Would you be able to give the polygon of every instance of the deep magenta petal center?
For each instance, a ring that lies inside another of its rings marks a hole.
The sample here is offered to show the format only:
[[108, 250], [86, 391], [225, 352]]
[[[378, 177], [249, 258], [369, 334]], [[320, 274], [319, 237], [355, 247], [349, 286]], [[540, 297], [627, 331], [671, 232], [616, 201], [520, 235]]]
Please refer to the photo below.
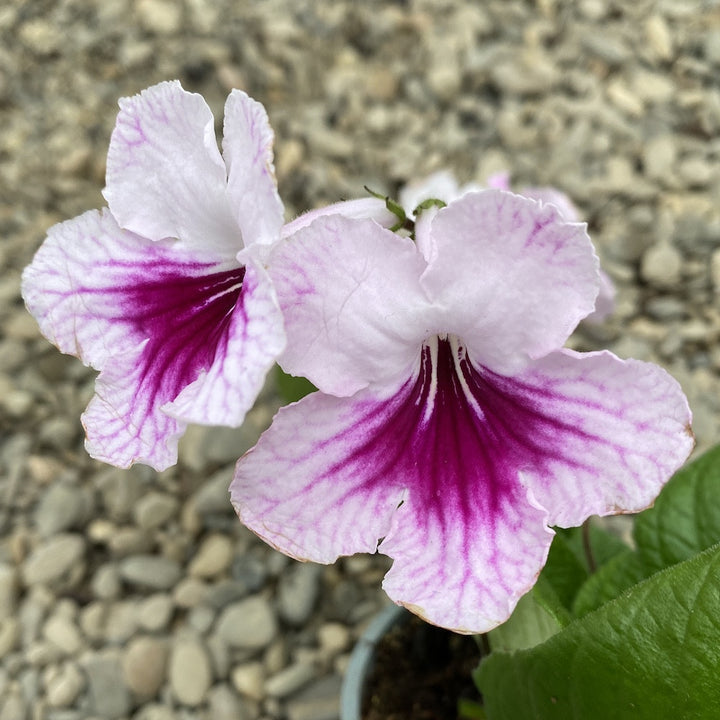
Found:
[[212, 365], [216, 357], [224, 354], [229, 320], [242, 298], [242, 284], [245, 272], [244, 266], [210, 273], [201, 265], [190, 267], [185, 264], [164, 263], [155, 268], [153, 278], [140, 280], [118, 290], [118, 317], [133, 328], [136, 337], [147, 340], [139, 360], [142, 369], [139, 394], [147, 393], [162, 401], [172, 401], [178, 393]]
[[[562, 455], [562, 447], [558, 447], [558, 438], [568, 432], [581, 433], [543, 411], [543, 390], [474, 366], [456, 338], [433, 338], [423, 346], [418, 373], [378, 411], [377, 404], [367, 408], [377, 419], [363, 415], [344, 433], [349, 438], [361, 428], [365, 436], [342, 463], [343, 471], [357, 469], [357, 476], [365, 478], [355, 492], [366, 493], [382, 483], [400, 486], [408, 491], [408, 499], [419, 522], [432, 517], [446, 530], [472, 531], [479, 523], [490, 530], [501, 514], [506, 515], [508, 506], [528, 502], [522, 476], [524, 471], [542, 473], [546, 464]], [[327, 476], [341, 468], [334, 465]]]

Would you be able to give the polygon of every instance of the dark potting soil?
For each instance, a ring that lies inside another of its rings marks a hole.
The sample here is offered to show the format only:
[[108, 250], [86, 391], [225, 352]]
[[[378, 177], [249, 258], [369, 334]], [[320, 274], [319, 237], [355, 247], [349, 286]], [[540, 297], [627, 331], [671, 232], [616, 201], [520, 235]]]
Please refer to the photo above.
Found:
[[369, 673], [363, 705], [363, 720], [458, 720], [458, 698], [467, 698], [480, 702], [480, 696], [472, 681], [471, 673], [478, 665], [481, 653], [476, 641], [470, 636], [458, 635], [426, 623], [414, 615], [393, 627], [377, 644], [374, 664]]

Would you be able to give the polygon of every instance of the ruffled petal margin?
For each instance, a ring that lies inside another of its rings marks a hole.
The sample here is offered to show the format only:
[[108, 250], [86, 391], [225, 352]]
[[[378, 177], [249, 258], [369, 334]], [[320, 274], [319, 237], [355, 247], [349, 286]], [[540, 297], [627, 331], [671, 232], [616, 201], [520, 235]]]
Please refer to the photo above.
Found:
[[245, 247], [254, 242], [273, 243], [279, 236], [284, 219], [283, 205], [277, 190], [273, 162], [273, 147], [274, 134], [264, 107], [241, 90], [233, 90], [226, 101], [223, 137], [223, 154], [228, 170], [228, 197], [235, 220], [241, 231]]
[[336, 214], [318, 217], [272, 249], [267, 269], [275, 287], [284, 318], [288, 341], [287, 349], [279, 361], [284, 370], [293, 375], [306, 377], [320, 390], [339, 396], [348, 396], [373, 383], [390, 383], [408, 374], [423, 341], [430, 332], [427, 317], [433, 315], [418, 280], [426, 265], [412, 241], [388, 231], [372, 220], [352, 219]]
[[120, 99], [120, 109], [108, 151], [105, 197], [113, 215], [121, 227], [153, 240], [176, 238], [194, 249], [233, 258], [243, 245], [238, 226], [230, 210], [227, 191], [227, 170], [216, 141], [213, 114], [202, 96], [185, 91], [177, 80], [153, 86], [132, 97]]
[[409, 381], [383, 396], [366, 390], [347, 400], [316, 393], [282, 410], [256, 446], [239, 461], [231, 489], [231, 500], [242, 522], [276, 548], [299, 559], [330, 563], [340, 555], [379, 550], [395, 559], [383, 585], [392, 598], [433, 623], [466, 633], [483, 632], [506, 620], [520, 597], [531, 588], [546, 558], [553, 534], [546, 524], [546, 514], [519, 480], [517, 464], [494, 443], [493, 428], [485, 423], [457, 376], [447, 341], [437, 351], [425, 347], [421, 363]]
[[514, 374], [535, 359], [562, 346], [580, 321], [593, 310], [599, 287], [598, 260], [583, 225], [564, 222], [555, 207], [502, 191], [493, 189], [465, 195], [437, 213], [430, 229], [436, 253], [421, 281], [436, 306], [447, 307], [445, 332], [462, 337], [475, 361], [500, 373]]
[[534, 427], [524, 442], [544, 461], [524, 473], [525, 481], [539, 503], [548, 509], [550, 524], [565, 527], [580, 525], [588, 516], [638, 512], [650, 507], [666, 481], [685, 461], [695, 445], [690, 426], [692, 415], [680, 384], [659, 366], [635, 360], [621, 360], [608, 351], [581, 354], [563, 349], [547, 356], [514, 378], [494, 377], [493, 386], [503, 391], [508, 400], [507, 414], [516, 413], [517, 434], [523, 432], [523, 427]]
[[[23, 276], [23, 295], [43, 334], [64, 352], [76, 355], [89, 365], [102, 371], [96, 383], [96, 395], [82, 418], [88, 435], [87, 448], [92, 456], [123, 468], [140, 461], [162, 470], [176, 461], [177, 441], [187, 419], [210, 424], [240, 424], [284, 340], [281, 318], [268, 279], [258, 267], [247, 270], [239, 264], [212, 262], [168, 240], [154, 242], [119, 228], [109, 211], [92, 211], [54, 227]], [[248, 278], [248, 294], [243, 293], [246, 274]]]
[[606, 352], [583, 356], [563, 350], [543, 360], [513, 379], [473, 365], [458, 339], [431, 339], [423, 348], [421, 360], [409, 380], [384, 394], [366, 389], [348, 400], [318, 393], [282, 410], [257, 445], [238, 462], [230, 497], [241, 520], [271, 545], [299, 559], [330, 563], [339, 556], [377, 549], [395, 559], [383, 585], [391, 597], [429, 621], [461, 632], [484, 632], [506, 620], [521, 596], [531, 588], [545, 561], [553, 534], [548, 525], [578, 525], [592, 514], [632, 512], [647, 506], [692, 449], [689, 409], [677, 384], [661, 369], [643, 363], [623, 362]]

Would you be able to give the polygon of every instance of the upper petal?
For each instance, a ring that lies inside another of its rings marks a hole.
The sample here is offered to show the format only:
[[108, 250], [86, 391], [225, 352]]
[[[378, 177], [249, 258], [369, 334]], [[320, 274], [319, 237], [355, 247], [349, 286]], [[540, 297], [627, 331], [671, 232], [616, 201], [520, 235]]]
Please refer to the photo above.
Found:
[[421, 281], [436, 306], [444, 307], [444, 331], [461, 336], [475, 362], [509, 375], [524, 367], [528, 362], [562, 346], [579, 321], [593, 310], [599, 284], [598, 261], [584, 226], [564, 222], [554, 207], [499, 190], [487, 190], [465, 195], [437, 213], [430, 230], [437, 252]]
[[226, 101], [223, 138], [223, 154], [228, 170], [228, 194], [232, 212], [241, 231], [245, 245], [255, 242], [269, 243], [277, 240], [283, 221], [283, 206], [277, 190], [274, 172], [272, 147], [274, 136], [264, 107], [241, 90], [233, 90]]
[[410, 182], [402, 188], [399, 194], [399, 201], [407, 214], [412, 217], [417, 206], [427, 199], [436, 199], [448, 203], [460, 196], [460, 188], [453, 174], [447, 170], [440, 170], [421, 180]]
[[370, 219], [374, 220], [384, 227], [389, 228], [394, 226], [398, 220], [397, 216], [389, 211], [384, 200], [372, 197], [339, 202], [303, 213], [283, 227], [281, 233], [282, 237], [288, 237], [302, 228], [306, 227], [319, 217], [330, 215], [341, 215], [348, 218], [363, 219]]
[[336, 214], [318, 218], [278, 245], [271, 255], [269, 269], [285, 320], [288, 343], [280, 362], [286, 373], [304, 376], [325, 392], [338, 395], [350, 395], [371, 383], [386, 383], [407, 375], [428, 332], [428, 304], [418, 280], [426, 264], [412, 242], [384, 229], [372, 220], [352, 220]]
[[120, 99], [120, 109], [108, 151], [105, 197], [114, 216], [122, 227], [150, 239], [177, 238], [192, 247], [232, 258], [242, 246], [242, 239], [227, 198], [227, 170], [217, 146], [212, 113], [201, 95], [184, 91], [177, 80], [155, 85], [132, 97]]
[[[516, 425], [534, 423], [536, 431], [525, 443], [535, 445], [546, 458], [542, 471], [528, 471], [526, 480], [538, 502], [548, 509], [550, 524], [562, 526], [578, 525], [591, 514], [606, 515], [621, 512], [638, 512], [650, 506], [668, 478], [682, 465], [693, 448], [694, 440], [690, 427], [691, 413], [679, 384], [663, 369], [650, 363], [620, 359], [608, 352], [580, 354], [564, 349], [541, 359], [515, 378], [495, 378], [492, 383], [512, 399], [507, 411], [516, 414]], [[525, 408], [522, 418], [514, 408]]]

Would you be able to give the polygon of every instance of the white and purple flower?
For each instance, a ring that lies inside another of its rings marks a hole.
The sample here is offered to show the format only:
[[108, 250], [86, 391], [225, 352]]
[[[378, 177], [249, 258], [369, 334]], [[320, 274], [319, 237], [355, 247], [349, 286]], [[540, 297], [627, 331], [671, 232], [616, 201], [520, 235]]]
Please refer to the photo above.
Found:
[[391, 232], [372, 220], [333, 216], [319, 217], [273, 247], [268, 266], [285, 319], [288, 345], [280, 361], [286, 372], [307, 377], [321, 390], [282, 410], [255, 447], [239, 460], [230, 495], [240, 519], [268, 543], [298, 559], [329, 563], [343, 555], [380, 550], [395, 560], [383, 583], [389, 596], [431, 622], [462, 632], [483, 632], [506, 620], [520, 597], [531, 588], [546, 559], [555, 526], [574, 526], [589, 516], [638, 511], [650, 505], [666, 480], [683, 462], [693, 446], [689, 408], [679, 385], [659, 367], [601, 352], [582, 354], [562, 348], [570, 333], [594, 308], [599, 285], [598, 262], [583, 225], [566, 222], [554, 206], [495, 189], [467, 193], [416, 226], [416, 241]]
[[[483, 189], [481, 185], [472, 182], [461, 186], [452, 173], [446, 170], [440, 170], [423, 179], [408, 184], [401, 189], [399, 200], [408, 215], [414, 218], [414, 210], [424, 201], [437, 198], [446, 204], [468, 193]], [[556, 207], [565, 221], [574, 223], [581, 221], [580, 213], [572, 201], [564, 192], [552, 187], [523, 187], [517, 192], [522, 195]], [[599, 323], [607, 319], [615, 309], [615, 288], [611, 279], [604, 270], [600, 268], [600, 285], [594, 311], [583, 318], [584, 322]], [[487, 181], [487, 187], [508, 191], [512, 190], [509, 172], [502, 171], [491, 175]], [[430, 221], [427, 217], [419, 219], [421, 223]]]
[[244, 249], [277, 241], [283, 222], [283, 207], [277, 192], [272, 163], [272, 132], [264, 108], [241, 91], [233, 91], [225, 104], [223, 155], [217, 149], [212, 112], [201, 96], [184, 91], [177, 81], [158, 84], [131, 98], [122, 99], [108, 154], [105, 196], [109, 206], [54, 226], [23, 277], [23, 297], [43, 332], [61, 351], [75, 355], [100, 372], [95, 394], [83, 416], [90, 455], [123, 468], [140, 461], [162, 470], [177, 461], [177, 441], [188, 423], [240, 426], [285, 342], [282, 318], [272, 286], [262, 264]]

